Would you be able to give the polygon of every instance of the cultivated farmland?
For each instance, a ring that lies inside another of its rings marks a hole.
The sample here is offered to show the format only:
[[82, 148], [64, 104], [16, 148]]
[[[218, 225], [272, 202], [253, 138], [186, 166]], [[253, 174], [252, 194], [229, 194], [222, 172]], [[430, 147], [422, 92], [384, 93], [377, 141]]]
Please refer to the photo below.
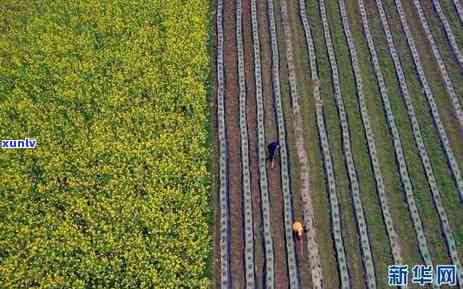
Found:
[[36, 149], [21, 150], [1, 148], [0, 153], [0, 289], [33, 288], [207, 288], [210, 284], [208, 263], [212, 253], [212, 239], [208, 230], [212, 211], [209, 203], [210, 181], [207, 162], [212, 152], [208, 139], [208, 81], [210, 65], [208, 47], [210, 20], [209, 3], [202, 1], [92, 1], [26, 1], [0, 0], [0, 139], [36, 138]]
[[[395, 288], [417, 288], [419, 279], [429, 288], [463, 288], [463, 0], [163, 0], [54, 0], [2, 0], [0, 10], [0, 288], [160, 288], [373, 289], [386, 288], [401, 278], [388, 278], [392, 265], [408, 265], [407, 285], [393, 284]], [[437, 265], [455, 266], [455, 278], [438, 274]], [[434, 276], [434, 284], [426, 278], [430, 271]]]
[[[388, 288], [388, 266], [395, 264], [436, 266], [440, 264], [456, 265], [457, 288], [463, 288], [462, 258], [463, 254], [463, 119], [462, 59], [463, 31], [460, 0], [347, 0], [327, 1], [323, 0], [275, 1], [238, 0], [232, 1], [216, 0], [214, 91], [215, 138], [221, 168], [216, 179], [220, 194], [216, 209], [215, 238], [221, 242], [215, 251], [215, 286], [222, 288]], [[266, 145], [277, 140], [281, 143], [275, 167], [265, 160]], [[302, 240], [296, 237], [291, 226], [296, 220], [303, 223], [305, 230]], [[439, 284], [428, 284], [437, 289]]]

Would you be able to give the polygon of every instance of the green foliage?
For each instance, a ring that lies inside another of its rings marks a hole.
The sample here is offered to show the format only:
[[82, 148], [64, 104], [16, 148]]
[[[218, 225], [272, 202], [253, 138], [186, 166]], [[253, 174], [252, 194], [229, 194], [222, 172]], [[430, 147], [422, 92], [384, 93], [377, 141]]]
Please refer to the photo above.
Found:
[[27, 1], [5, 0], [0, 2], [0, 139], [36, 138], [39, 146], [34, 150], [0, 150], [0, 288], [207, 288], [210, 284], [207, 275], [207, 264], [210, 251], [208, 220], [210, 215], [207, 135], [208, 109], [207, 100], [209, 5], [207, 1], [193, 0], [144, 1], [140, 0]]

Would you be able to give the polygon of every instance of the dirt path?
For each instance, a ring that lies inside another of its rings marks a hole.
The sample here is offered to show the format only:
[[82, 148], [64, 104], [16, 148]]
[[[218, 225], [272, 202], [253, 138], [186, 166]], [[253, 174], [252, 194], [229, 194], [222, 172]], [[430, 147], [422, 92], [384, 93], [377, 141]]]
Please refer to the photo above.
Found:
[[[288, 288], [288, 274], [286, 258], [283, 217], [283, 200], [281, 182], [281, 171], [280, 162], [276, 161], [273, 169], [268, 169], [269, 191], [272, 216], [271, 214], [272, 231], [274, 243], [275, 275], [275, 288]], [[261, 51], [261, 55], [264, 107], [266, 135], [267, 143], [278, 139], [274, 102], [274, 94], [272, 82], [271, 59], [271, 52], [268, 25], [268, 19], [267, 6], [265, 1], [258, 1], [258, 11]]]
[[230, 273], [232, 288], [244, 288], [245, 281], [244, 276], [244, 245], [242, 196], [241, 191], [241, 167], [239, 127], [239, 112], [238, 93], [239, 89], [237, 77], [237, 61], [235, 31], [235, 5], [234, 1], [224, 1], [224, 19], [223, 23], [224, 27], [224, 61], [225, 83], [225, 105], [226, 125], [228, 152], [227, 158], [228, 162], [228, 180], [229, 198], [230, 220], [231, 231], [230, 232]]
[[248, 133], [251, 176], [251, 186], [253, 210], [255, 251], [254, 257], [255, 257], [256, 284], [257, 288], [262, 288], [264, 275], [264, 253], [262, 235], [262, 223], [261, 196], [259, 181], [259, 173], [257, 149], [256, 118], [256, 101], [255, 96], [256, 92], [253, 65], [252, 34], [250, 26], [250, 0], [242, 0], [242, 21], [244, 53], [244, 67], [247, 99], [246, 102], [246, 109]]
[[294, 130], [296, 141], [297, 155], [298, 155], [300, 171], [300, 192], [303, 204], [303, 213], [304, 223], [306, 230], [306, 241], [307, 253], [309, 257], [313, 288], [319, 289], [323, 288], [323, 276], [320, 259], [319, 250], [316, 238], [316, 230], [313, 222], [314, 216], [311, 198], [311, 194], [308, 159], [305, 150], [302, 117], [300, 113], [298, 94], [296, 83], [295, 67], [294, 60], [288, 12], [286, 0], [280, 2], [283, 26], [285, 33], [286, 52], [288, 69], [294, 121]]

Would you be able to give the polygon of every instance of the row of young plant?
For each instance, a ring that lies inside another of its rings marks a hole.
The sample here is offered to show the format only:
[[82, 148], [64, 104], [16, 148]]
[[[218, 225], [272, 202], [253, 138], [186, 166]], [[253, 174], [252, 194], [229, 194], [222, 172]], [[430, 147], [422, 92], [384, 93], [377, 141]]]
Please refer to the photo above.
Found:
[[348, 19], [344, 0], [338, 0], [341, 18], [345, 36], [347, 40], [349, 51], [357, 88], [357, 92], [363, 126], [365, 131], [370, 158], [376, 183], [376, 187], [379, 197], [382, 213], [384, 218], [389, 239], [390, 246], [395, 264], [402, 264], [402, 260], [399, 236], [395, 230], [390, 210], [385, 188], [384, 181], [377, 153], [374, 134], [372, 130], [368, 113], [368, 109], [365, 98], [361, 73], [355, 44], [352, 36]]
[[311, 78], [313, 82], [313, 94], [316, 104], [316, 115], [318, 132], [321, 146], [328, 188], [331, 210], [331, 222], [333, 227], [332, 231], [334, 239], [335, 246], [341, 285], [341, 289], [347, 289], [351, 288], [347, 263], [342, 234], [340, 211], [340, 207], [336, 190], [336, 185], [333, 167], [324, 117], [322, 101], [320, 95], [320, 84], [314, 43], [310, 27], [306, 13], [306, 5], [305, 0], [299, 0], [299, 15], [304, 29], [311, 71]]
[[218, 127], [217, 131], [219, 142], [219, 192], [220, 214], [220, 253], [220, 284], [222, 289], [226, 289], [231, 288], [229, 261], [229, 244], [230, 232], [228, 184], [227, 147], [225, 124], [225, 112], [224, 95], [225, 91], [224, 70], [224, 40], [223, 17], [223, 0], [217, 0], [217, 13], [216, 17], [217, 37], [217, 108], [217, 119]]
[[265, 257], [265, 287], [270, 289], [274, 288], [274, 262], [273, 241], [270, 220], [270, 207], [267, 172], [266, 167], [266, 143], [265, 136], [264, 113], [264, 106], [262, 84], [261, 59], [260, 50], [261, 52], [258, 22], [258, 18], [256, 8], [256, 0], [251, 0], [251, 10], [252, 28], [254, 55], [254, 64], [257, 112], [257, 130], [258, 156], [260, 180], [261, 199], [263, 222]]
[[[412, 187], [407, 170], [405, 159], [400, 143], [400, 137], [397, 129], [392, 126], [393, 122], [389, 122], [394, 139], [394, 145], [396, 153], [396, 157], [399, 164], [399, 169], [406, 194], [407, 202], [417, 237], [419, 250], [422, 258], [427, 266], [432, 265], [431, 256], [427, 245], [427, 241], [424, 232], [423, 226], [416, 204]], [[414, 137], [419, 149], [424, 147], [421, 133], [406, 82], [405, 76], [400, 61], [392, 36], [383, 5], [381, 0], [377, 0], [376, 2], [380, 17], [382, 27], [386, 35], [389, 52], [391, 55], [399, 82], [400, 88], [406, 104], [408, 114], [412, 124], [412, 130]], [[363, 0], [359, 0], [359, 5], [362, 12], [362, 20], [365, 31], [369, 31], [365, 8], [363, 4]], [[384, 102], [386, 90], [383, 82], [381, 86], [383, 91], [382, 95], [385, 108], [391, 106], [388, 100]], [[372, 39], [370, 45], [370, 53], [373, 53], [374, 46]], [[393, 119], [392, 110], [387, 113], [389, 119]], [[368, 38], [371, 39], [371, 34]]]
[[[399, 166], [399, 171], [404, 190], [406, 195], [406, 199], [417, 237], [420, 253], [427, 265], [432, 264], [429, 251], [424, 233], [422, 222], [415, 202], [414, 193], [405, 158], [400, 136], [392, 109], [385, 82], [372, 36], [369, 27], [368, 20], [363, 0], [357, 0], [361, 14], [363, 29], [368, 44], [369, 50], [378, 84], [389, 128], [392, 136], [396, 159]], [[397, 74], [403, 94], [408, 96], [408, 89], [405, 82], [405, 78], [393, 42], [387, 22], [383, 22], [383, 26], [389, 47], [396, 69]], [[417, 123], [416, 118], [414, 115], [414, 110], [409, 110], [409, 114], [413, 113], [412, 123]], [[384, 14], [383, 6], [378, 6], [381, 19]]]
[[[463, 114], [459, 100], [457, 96], [452, 82], [447, 71], [444, 61], [440, 53], [429, 26], [425, 17], [424, 12], [419, 0], [413, 0], [421, 25], [425, 33], [432, 50], [433, 55], [436, 60], [439, 67], [440, 72], [445, 84], [445, 86], [449, 95], [458, 120], [461, 127], [463, 130]], [[438, 2], [437, 0], [432, 2]]]
[[[399, 13], [401, 23], [410, 49], [422, 84], [429, 104], [430, 105], [433, 118], [438, 130], [441, 141], [447, 154], [447, 158], [449, 162], [460, 193], [460, 196], [463, 200], [463, 182], [460, 175], [460, 172], [448, 140], [447, 134], [440, 119], [434, 99], [428, 84], [422, 67], [420, 61], [420, 57], [414, 43], [413, 37], [408, 26], [404, 11], [400, 0], [395, 0], [397, 12]], [[458, 256], [458, 252], [444, 207], [442, 204], [441, 198], [439, 190], [425, 146], [423, 144], [421, 148], [419, 147], [421, 159], [423, 163], [430, 188], [431, 188], [432, 196], [436, 207], [447, 244], [452, 262], [458, 269], [462, 268]], [[459, 270], [460, 288], [463, 288], [463, 272]]]
[[[281, 92], [280, 79], [279, 52], [277, 35], [276, 30], [275, 18], [273, 0], [267, 0], [267, 4], [271, 45], [272, 59], [272, 82], [278, 134], [278, 138], [280, 146], [280, 153], [281, 171], [280, 169], [283, 196], [286, 209], [288, 201], [291, 207], [291, 194], [289, 168], [289, 161], [287, 144], [286, 139], [286, 127], [285, 123]], [[288, 267], [290, 271], [290, 278], [291, 286], [298, 286], [296, 280], [298, 274], [295, 265], [294, 243], [291, 239], [287, 239], [286, 242], [287, 249]], [[285, 234], [287, 234], [286, 220], [292, 220], [292, 214], [289, 214], [285, 209]]]
[[461, 0], [453, 0], [453, 3], [454, 5], [460, 20], [462, 23], [463, 25], [463, 7], [459, 1]]
[[[286, 46], [286, 58], [288, 70], [290, 94], [293, 116], [295, 117], [293, 123], [294, 132], [296, 139], [296, 147], [300, 146], [300, 141], [299, 137], [303, 133], [297, 129], [301, 125], [300, 116], [298, 117], [297, 112], [299, 108], [297, 89], [295, 85], [295, 75], [293, 53], [290, 37], [290, 31], [287, 7], [287, 2], [283, 0], [280, 4], [281, 19], [283, 28], [283, 36]], [[294, 246], [292, 232], [292, 228], [288, 227], [285, 230], [285, 236], [287, 241], [288, 265], [290, 284], [290, 288], [299, 288], [298, 275], [296, 264]], [[305, 193], [302, 191], [309, 188], [308, 180], [306, 176], [308, 177], [308, 170], [303, 159], [300, 163], [301, 191], [301, 196]], [[288, 222], [292, 217], [289, 211], [286, 217], [286, 208], [291, 209], [291, 192], [289, 192], [284, 193], [285, 219], [285, 224], [288, 217]], [[313, 229], [313, 223], [312, 219], [307, 222], [307, 218], [310, 218], [314, 215], [312, 210], [311, 215], [307, 214], [305, 207], [304, 209], [304, 222], [309, 231]], [[299, 147], [297, 150], [298, 158], [303, 158], [306, 156], [300, 154]], [[309, 238], [308, 242], [313, 242], [314, 240]], [[271, 22], [275, 22], [274, 18]], [[272, 37], [276, 37], [275, 33]], [[317, 246], [315, 250], [319, 250]]]
[[323, 288], [323, 274], [322, 270], [318, 243], [316, 238], [317, 234], [314, 224], [314, 212], [311, 194], [310, 173], [308, 159], [305, 149], [305, 145], [303, 127], [303, 121], [300, 109], [299, 97], [296, 79], [296, 72], [292, 40], [292, 36], [288, 14], [287, 2], [284, 0], [280, 4], [286, 50], [286, 55], [290, 93], [292, 102], [293, 124], [299, 168], [300, 180], [300, 191], [302, 202], [303, 214], [304, 222], [306, 227], [307, 247], [311, 271], [313, 289], [319, 289]]
[[[447, 135], [440, 118], [435, 101], [429, 86], [420, 61], [420, 57], [415, 45], [410, 29], [409, 29], [405, 14], [400, 0], [395, 0], [397, 12], [399, 13], [402, 28], [405, 33], [408, 45], [411, 51], [420, 80], [423, 86], [426, 97], [430, 106], [434, 122], [438, 129], [439, 135], [456, 181], [460, 194], [460, 196], [463, 200], [463, 182], [461, 178], [459, 169], [450, 146]], [[431, 189], [432, 195], [441, 223], [442, 228], [453, 264], [460, 270], [461, 267], [455, 242], [444, 207], [442, 204], [440, 194], [427, 151], [423, 143], [418, 147], [427, 178]], [[459, 270], [460, 280], [463, 280], [463, 272]], [[462, 282], [460, 282], [460, 288], [463, 288]]]
[[443, 26], [453, 52], [461, 69], [463, 70], [463, 56], [459, 48], [454, 34], [447, 18], [443, 11], [439, 0], [432, 0], [433, 4], [434, 7]]
[[242, 183], [242, 189], [244, 212], [244, 238], [245, 242], [244, 247], [244, 260], [246, 284], [247, 288], [255, 288], [255, 273], [254, 250], [254, 230], [252, 196], [251, 190], [250, 173], [249, 150], [246, 111], [246, 87], [244, 69], [244, 52], [243, 45], [242, 22], [242, 12], [241, 8], [242, 4], [242, 0], [236, 0], [236, 34], [238, 65], [239, 99], [239, 120], [241, 147], [241, 161]]
[[369, 238], [368, 236], [366, 220], [364, 215], [364, 211], [360, 194], [360, 189], [351, 147], [350, 138], [349, 126], [342, 96], [336, 58], [330, 32], [324, 0], [319, 0], [320, 9], [323, 27], [324, 36], [329, 58], [336, 102], [341, 125], [344, 155], [345, 155], [350, 183], [351, 187], [351, 191], [358, 228], [360, 236], [360, 242], [362, 254], [362, 258], [366, 273], [366, 282], [369, 289], [376, 288], [376, 278], [375, 273]]
[[400, 20], [403, 31], [404, 31], [408, 46], [412, 54], [412, 56], [415, 66], [417, 72], [427, 100], [431, 110], [433, 121], [438, 131], [439, 137], [447, 158], [453, 176], [457, 186], [460, 197], [463, 201], [463, 180], [455, 157], [452, 149], [445, 129], [440, 117], [438, 109], [432, 92], [429, 85], [421, 63], [420, 56], [415, 44], [414, 40], [406, 19], [406, 15], [404, 11], [400, 0], [395, 0], [396, 7]]
[[[402, 93], [406, 103], [407, 109], [412, 125], [413, 134], [417, 145], [419, 154], [423, 164], [428, 182], [431, 190], [433, 199], [436, 206], [452, 260], [452, 261], [458, 268], [461, 268], [456, 247], [445, 211], [441, 201], [440, 193], [432, 169], [431, 163], [425, 146], [423, 140], [412, 102], [409, 94], [408, 89], [402, 69], [387, 21], [381, 1], [377, 0], [377, 4], [380, 14], [382, 24], [388, 39], [389, 50], [393, 58], [394, 63], [399, 80]], [[412, 217], [417, 231], [418, 240], [420, 248], [420, 252], [424, 260], [427, 265], [432, 265], [431, 257], [428, 250], [424, 233], [416, 207], [411, 210]], [[419, 224], [414, 221], [419, 219]]]

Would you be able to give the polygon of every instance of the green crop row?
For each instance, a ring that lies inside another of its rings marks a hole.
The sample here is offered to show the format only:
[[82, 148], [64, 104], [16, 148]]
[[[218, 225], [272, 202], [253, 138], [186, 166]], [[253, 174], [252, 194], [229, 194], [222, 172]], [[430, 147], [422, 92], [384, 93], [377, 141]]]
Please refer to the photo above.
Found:
[[304, 31], [311, 74], [311, 78], [315, 84], [313, 87], [313, 94], [316, 104], [316, 123], [321, 146], [321, 150], [323, 155], [323, 164], [327, 180], [326, 180], [330, 200], [331, 218], [331, 222], [333, 227], [332, 232], [335, 245], [338, 268], [340, 275], [341, 289], [350, 289], [349, 274], [347, 265], [343, 239], [342, 235], [339, 202], [334, 175], [333, 165], [328, 140], [328, 136], [325, 125], [322, 102], [320, 95], [320, 82], [318, 72], [317, 61], [314, 42], [307, 15], [306, 14], [306, 4], [305, 0], [299, 0], [299, 13]]
[[209, 286], [208, 266], [211, 250], [208, 224], [210, 216], [208, 158], [208, 95], [209, 57], [208, 53], [209, 7], [208, 1], [152, 0], [19, 1], [5, 0], [0, 2], [0, 139], [37, 138], [37, 149], [0, 151], [0, 288], [204, 288]]
[[350, 189], [352, 197], [354, 209], [360, 240], [360, 245], [362, 253], [362, 259], [366, 274], [366, 281], [367, 287], [371, 289], [376, 288], [376, 279], [371, 248], [371, 243], [368, 234], [364, 209], [364, 205], [361, 198], [360, 191], [360, 185], [356, 166], [354, 162], [351, 143], [351, 137], [349, 129], [349, 124], [344, 103], [344, 98], [341, 91], [340, 76], [333, 41], [331, 37], [331, 33], [324, 0], [319, 0], [320, 9], [326, 46], [330, 63], [335, 98], [339, 116], [342, 135], [343, 149], [343, 153], [345, 157], [350, 184]]

